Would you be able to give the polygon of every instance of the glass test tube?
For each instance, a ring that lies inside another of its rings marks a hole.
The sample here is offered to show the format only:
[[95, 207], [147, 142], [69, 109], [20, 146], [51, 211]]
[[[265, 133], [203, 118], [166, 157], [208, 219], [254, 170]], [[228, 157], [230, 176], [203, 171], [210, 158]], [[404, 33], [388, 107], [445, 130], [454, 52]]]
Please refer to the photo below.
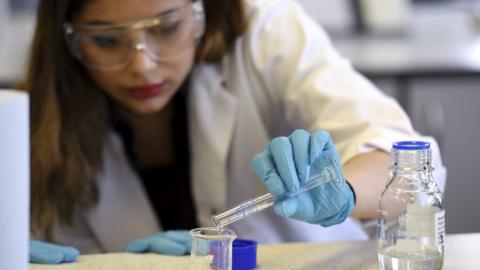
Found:
[[327, 163], [319, 161], [310, 165], [310, 176], [307, 181], [294, 192], [284, 194], [278, 197], [270, 193], [265, 194], [252, 199], [247, 200], [232, 208], [222, 213], [213, 216], [212, 219], [216, 226], [220, 228], [242, 219], [272, 206], [276, 200], [280, 200], [296, 196], [304, 192], [312, 189], [321, 185], [332, 181], [336, 181], [338, 185], [342, 185], [344, 181], [341, 166], [337, 164], [333, 158], [329, 156], [326, 160], [328, 161]]

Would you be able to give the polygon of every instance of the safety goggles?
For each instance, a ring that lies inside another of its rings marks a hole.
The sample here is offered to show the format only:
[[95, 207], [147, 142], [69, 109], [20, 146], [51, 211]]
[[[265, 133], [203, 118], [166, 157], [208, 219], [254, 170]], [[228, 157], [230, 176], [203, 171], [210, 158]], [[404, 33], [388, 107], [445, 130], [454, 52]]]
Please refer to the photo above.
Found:
[[186, 50], [195, 46], [203, 33], [204, 19], [202, 2], [199, 0], [168, 12], [159, 16], [139, 21], [119, 24], [97, 25], [90, 24], [78, 25], [65, 22], [64, 27], [67, 43], [75, 58], [91, 69], [106, 70], [118, 70], [129, 64], [137, 51], [143, 51], [152, 59], [159, 61], [174, 58]]

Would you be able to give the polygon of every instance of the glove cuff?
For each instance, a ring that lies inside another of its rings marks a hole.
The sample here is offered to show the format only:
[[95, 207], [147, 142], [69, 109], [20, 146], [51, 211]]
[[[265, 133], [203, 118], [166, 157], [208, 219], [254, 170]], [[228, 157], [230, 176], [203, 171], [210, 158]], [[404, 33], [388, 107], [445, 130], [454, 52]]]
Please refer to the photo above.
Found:
[[353, 187], [346, 178], [345, 181], [348, 185], [352, 192], [353, 196], [354, 206], [356, 206], [356, 193]]
[[310, 223], [318, 224], [324, 227], [328, 227], [334, 225], [339, 224], [345, 221], [351, 213], [353, 210], [355, 206], [355, 194], [353, 190], [350, 185], [346, 186], [344, 184], [343, 188], [346, 193], [347, 198], [345, 203], [341, 210], [339, 210], [339, 212], [334, 215], [330, 217], [312, 222]]

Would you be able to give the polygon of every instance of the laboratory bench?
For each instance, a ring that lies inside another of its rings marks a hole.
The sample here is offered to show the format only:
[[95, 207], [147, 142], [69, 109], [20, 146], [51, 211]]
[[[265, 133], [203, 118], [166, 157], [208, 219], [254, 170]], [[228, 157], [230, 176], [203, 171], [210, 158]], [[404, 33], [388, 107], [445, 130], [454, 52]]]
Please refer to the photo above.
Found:
[[[326, 243], [292, 243], [268, 245], [259, 245], [257, 255], [257, 269], [270, 269], [274, 270], [289, 269], [369, 270], [379, 270], [376, 253], [376, 244], [375, 240], [363, 241], [340, 242]], [[30, 264], [29, 270], [127, 270], [182, 269], [189, 270], [189, 256], [178, 257], [152, 254], [109, 253], [111, 254], [85, 255], [80, 256], [77, 263], [52, 266]], [[472, 233], [470, 234], [454, 234], [446, 236], [445, 257], [443, 270], [480, 270], [480, 233]]]

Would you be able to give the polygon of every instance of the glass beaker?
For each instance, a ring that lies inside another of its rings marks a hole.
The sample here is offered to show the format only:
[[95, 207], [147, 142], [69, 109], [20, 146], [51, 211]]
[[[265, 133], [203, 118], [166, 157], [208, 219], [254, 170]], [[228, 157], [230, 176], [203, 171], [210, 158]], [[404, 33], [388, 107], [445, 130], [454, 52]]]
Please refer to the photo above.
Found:
[[190, 263], [190, 269], [205, 269], [228, 270], [232, 270], [232, 243], [236, 236], [235, 232], [227, 228], [207, 227], [190, 230], [190, 234], [192, 237], [192, 243]]

